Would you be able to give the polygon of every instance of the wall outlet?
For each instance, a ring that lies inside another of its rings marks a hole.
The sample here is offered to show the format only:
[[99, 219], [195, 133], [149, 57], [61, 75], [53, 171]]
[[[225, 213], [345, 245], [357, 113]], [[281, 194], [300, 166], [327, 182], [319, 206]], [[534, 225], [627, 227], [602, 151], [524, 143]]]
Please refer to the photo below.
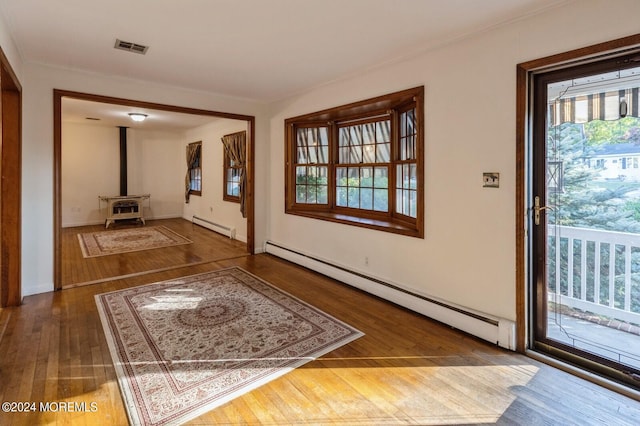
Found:
[[493, 172], [484, 172], [483, 175], [483, 187], [492, 188], [498, 188], [499, 186], [499, 173]]

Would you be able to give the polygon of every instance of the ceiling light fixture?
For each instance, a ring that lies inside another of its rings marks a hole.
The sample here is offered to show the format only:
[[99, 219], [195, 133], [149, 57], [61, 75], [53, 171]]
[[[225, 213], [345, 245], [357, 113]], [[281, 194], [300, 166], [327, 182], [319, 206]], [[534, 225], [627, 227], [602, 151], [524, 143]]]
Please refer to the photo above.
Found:
[[128, 115], [130, 116], [132, 120], [137, 122], [141, 122], [145, 120], [147, 116], [147, 114], [139, 113], [129, 113]]

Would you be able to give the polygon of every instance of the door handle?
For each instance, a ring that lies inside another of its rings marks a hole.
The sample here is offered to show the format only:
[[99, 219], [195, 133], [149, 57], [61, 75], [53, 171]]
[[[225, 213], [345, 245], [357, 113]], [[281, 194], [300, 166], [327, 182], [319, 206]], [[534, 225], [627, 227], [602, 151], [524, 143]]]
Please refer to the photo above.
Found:
[[535, 225], [539, 225], [540, 223], [540, 212], [546, 209], [553, 210], [554, 210], [554, 208], [549, 206], [540, 206], [540, 197], [535, 195], [534, 200], [534, 208], [533, 206], [534, 214], [534, 221]]

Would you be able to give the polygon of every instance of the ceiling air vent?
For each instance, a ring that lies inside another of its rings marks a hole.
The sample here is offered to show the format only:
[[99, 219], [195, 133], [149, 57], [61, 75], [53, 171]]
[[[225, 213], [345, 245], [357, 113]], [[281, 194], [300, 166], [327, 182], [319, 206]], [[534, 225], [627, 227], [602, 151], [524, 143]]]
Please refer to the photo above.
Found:
[[148, 50], [148, 46], [146, 46], [117, 39], [114, 48], [123, 50], [141, 54], [145, 54]]

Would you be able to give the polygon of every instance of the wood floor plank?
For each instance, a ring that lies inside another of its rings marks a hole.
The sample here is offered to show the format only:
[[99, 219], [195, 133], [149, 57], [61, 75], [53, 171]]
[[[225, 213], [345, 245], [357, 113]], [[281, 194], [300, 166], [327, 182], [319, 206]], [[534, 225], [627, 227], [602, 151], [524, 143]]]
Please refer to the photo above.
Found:
[[[366, 335], [288, 373], [193, 420], [188, 424], [337, 425], [407, 425], [500, 423], [505, 424], [601, 424], [640, 425], [640, 402], [615, 393], [521, 355], [509, 352], [318, 274], [269, 255], [240, 256], [232, 243], [225, 253], [226, 239], [219, 237], [222, 241], [214, 243], [216, 260], [143, 273], [121, 279], [108, 279], [97, 284], [27, 297], [23, 306], [0, 310], [0, 398], [4, 401], [62, 402], [96, 404], [98, 412], [72, 412], [0, 413], [0, 424], [17, 425], [49, 424], [62, 425], [127, 424], [127, 417], [119, 390], [115, 371], [94, 301], [96, 294], [238, 265], [280, 288], [363, 331]], [[114, 259], [103, 259], [105, 265], [93, 261], [90, 268], [69, 269], [70, 276], [88, 280], [87, 274], [141, 270], [149, 266], [148, 262], [127, 257], [124, 269], [114, 268]], [[183, 253], [178, 261], [202, 259], [212, 253]], [[81, 258], [66, 260], [81, 265]]]
[[142, 226], [136, 223], [120, 222], [105, 230], [103, 225], [63, 228], [61, 234], [62, 247], [61, 264], [62, 287], [67, 287], [125, 276], [180, 266], [186, 266], [239, 256], [247, 256], [246, 244], [239, 241], [228, 238], [181, 218], [174, 219], [148, 220], [146, 226], [164, 226], [192, 241], [191, 244], [113, 255], [90, 258], [83, 258], [77, 234], [93, 232], [107, 232], [122, 229], [136, 229]]

